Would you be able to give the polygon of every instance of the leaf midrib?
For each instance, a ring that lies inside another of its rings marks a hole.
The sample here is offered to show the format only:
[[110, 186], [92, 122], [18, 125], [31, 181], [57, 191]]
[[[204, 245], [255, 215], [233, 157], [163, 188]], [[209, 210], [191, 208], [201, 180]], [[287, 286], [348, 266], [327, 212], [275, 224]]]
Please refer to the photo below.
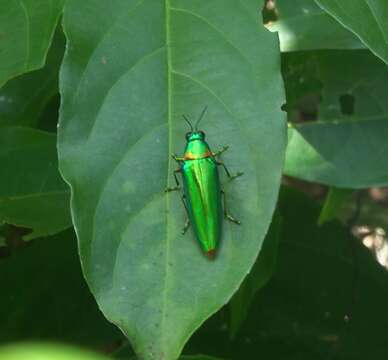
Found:
[[[169, 175], [172, 171], [171, 164], [172, 164], [171, 157], [168, 155], [172, 153], [172, 80], [171, 57], [171, 52], [170, 45], [171, 41], [170, 26], [170, 0], [165, 0], [165, 33], [166, 53], [167, 59], [166, 63], [167, 75], [167, 112], [168, 134], [168, 152], [167, 156], [168, 160], [167, 175], [167, 186], [169, 186]], [[168, 288], [167, 284], [169, 280], [169, 266], [168, 266], [170, 254], [170, 236], [169, 229], [170, 207], [170, 196], [166, 195], [166, 236], [165, 259], [164, 284], [162, 298], [162, 305], [161, 314], [162, 316], [160, 330], [161, 328], [161, 337], [164, 337], [166, 333], [165, 328], [166, 314], [167, 296]]]
[[[167, 110], [168, 138], [168, 155], [167, 186], [169, 186], [170, 176], [172, 169], [172, 162], [170, 154], [173, 152], [173, 142], [172, 125], [173, 105], [172, 101], [173, 87], [173, 75], [183, 76], [198, 84], [208, 92], [225, 108], [232, 118], [236, 120], [242, 133], [247, 134], [247, 132], [239, 120], [223, 100], [207, 86], [199, 80], [194, 78], [188, 74], [173, 69], [172, 64], [172, 57], [170, 45], [171, 35], [170, 31], [171, 15], [172, 11], [181, 11], [198, 18], [210, 27], [214, 31], [219, 34], [222, 39], [231, 46], [231, 48], [239, 54], [249, 66], [253, 69], [253, 65], [249, 60], [227, 37], [223, 32], [205, 19], [197, 14], [185, 9], [172, 7], [169, 0], [165, 0], [166, 26], [166, 40], [167, 72], [167, 89], [168, 105]], [[165, 260], [164, 285], [162, 294], [161, 323], [160, 329], [162, 338], [166, 335], [165, 326], [167, 311], [167, 304], [168, 284], [170, 280], [169, 272], [170, 268], [170, 251], [171, 239], [169, 231], [170, 205], [170, 196], [166, 195], [166, 241]], [[254, 151], [249, 154], [254, 160], [255, 156]], [[249, 142], [249, 147], [253, 146]], [[186, 334], [188, 338], [191, 334]], [[167, 343], [162, 341], [161, 343]]]

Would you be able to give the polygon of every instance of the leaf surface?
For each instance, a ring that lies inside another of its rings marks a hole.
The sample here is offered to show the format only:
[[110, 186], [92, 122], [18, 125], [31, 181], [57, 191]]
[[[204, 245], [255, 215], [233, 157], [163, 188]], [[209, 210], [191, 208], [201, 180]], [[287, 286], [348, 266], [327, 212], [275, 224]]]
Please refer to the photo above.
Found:
[[[177, 360], [185, 342], [201, 323], [230, 299], [255, 261], [271, 219], [278, 191], [285, 144], [285, 124], [280, 108], [284, 98], [279, 67], [279, 50], [276, 38], [260, 24], [258, 15], [263, 5], [262, 1], [250, 0], [238, 1], [130, 1], [118, 0], [108, 3], [95, 0], [79, 1], [70, 0], [66, 5], [64, 20], [65, 32], [69, 42], [61, 75], [61, 91], [63, 99], [59, 135], [60, 168], [65, 178], [72, 188], [72, 208], [84, 272], [94, 294], [105, 315], [125, 332], [139, 356], [144, 359]], [[221, 248], [215, 261], [210, 261], [202, 255], [191, 230], [184, 236], [180, 233], [186, 219], [179, 194], [165, 194], [165, 188], [174, 184], [172, 172], [177, 166], [169, 154], [182, 152], [187, 126], [181, 114], [196, 118], [207, 104], [209, 110], [201, 125], [213, 150], [230, 145], [223, 159], [232, 172], [243, 171], [245, 175], [224, 186], [229, 200], [230, 212], [240, 219], [244, 225], [224, 224]]]

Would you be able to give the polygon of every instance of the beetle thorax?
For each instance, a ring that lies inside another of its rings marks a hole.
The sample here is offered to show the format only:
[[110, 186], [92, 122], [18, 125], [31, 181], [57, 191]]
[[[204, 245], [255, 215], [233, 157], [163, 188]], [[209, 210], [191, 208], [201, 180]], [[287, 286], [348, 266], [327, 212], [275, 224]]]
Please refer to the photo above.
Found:
[[184, 155], [184, 158], [188, 160], [193, 160], [207, 157], [212, 156], [212, 153], [208, 145], [205, 140], [195, 139], [197, 140], [192, 140], [187, 142]]

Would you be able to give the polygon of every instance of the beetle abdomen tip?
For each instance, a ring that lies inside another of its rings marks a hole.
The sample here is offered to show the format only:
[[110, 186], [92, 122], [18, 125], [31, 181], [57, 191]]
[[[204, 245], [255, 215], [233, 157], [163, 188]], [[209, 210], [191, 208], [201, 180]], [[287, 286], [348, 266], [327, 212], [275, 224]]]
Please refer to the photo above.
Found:
[[216, 250], [214, 249], [212, 249], [206, 252], [206, 256], [211, 260], [215, 260], [214, 259], [216, 255]]

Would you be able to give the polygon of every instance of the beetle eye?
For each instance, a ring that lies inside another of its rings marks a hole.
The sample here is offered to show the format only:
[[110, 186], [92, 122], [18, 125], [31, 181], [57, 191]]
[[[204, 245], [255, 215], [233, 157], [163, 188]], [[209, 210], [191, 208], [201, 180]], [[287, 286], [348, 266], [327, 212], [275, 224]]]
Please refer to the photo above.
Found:
[[187, 140], [188, 139], [189, 139], [192, 134], [192, 132], [188, 132], [188, 134], [187, 132], [185, 136]]
[[203, 131], [199, 131], [199, 132], [204, 139], [205, 137], [205, 133]]

